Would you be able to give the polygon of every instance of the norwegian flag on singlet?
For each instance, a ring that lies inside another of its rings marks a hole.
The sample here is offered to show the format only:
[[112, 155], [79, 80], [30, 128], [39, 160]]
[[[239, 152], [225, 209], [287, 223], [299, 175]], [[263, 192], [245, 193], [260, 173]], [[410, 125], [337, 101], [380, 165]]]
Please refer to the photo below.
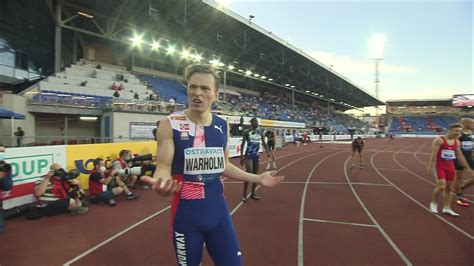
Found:
[[205, 193], [204, 188], [205, 184], [202, 182], [184, 182], [181, 189], [180, 198], [183, 199], [187, 200], [204, 199], [205, 197]]

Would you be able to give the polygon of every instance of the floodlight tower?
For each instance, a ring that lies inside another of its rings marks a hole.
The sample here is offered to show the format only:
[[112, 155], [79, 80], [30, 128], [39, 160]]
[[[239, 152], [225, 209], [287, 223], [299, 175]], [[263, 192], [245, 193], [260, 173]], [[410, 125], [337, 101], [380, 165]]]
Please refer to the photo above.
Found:
[[[371, 56], [375, 63], [375, 81], [374, 79], [375, 85], [375, 96], [378, 100], [379, 96], [379, 92], [380, 74], [380, 66], [381, 62], [383, 59], [384, 48], [386, 39], [385, 35], [381, 34], [376, 34], [372, 37], [371, 42], [371, 51], [372, 55]], [[376, 119], [378, 116], [378, 104], [376, 107]]]

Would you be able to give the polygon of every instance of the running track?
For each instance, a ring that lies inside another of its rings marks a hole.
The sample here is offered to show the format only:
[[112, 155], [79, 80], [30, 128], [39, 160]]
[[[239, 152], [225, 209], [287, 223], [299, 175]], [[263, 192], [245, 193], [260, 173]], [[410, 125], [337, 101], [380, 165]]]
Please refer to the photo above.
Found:
[[[291, 145], [285, 150], [277, 150], [279, 173], [286, 176], [285, 181], [274, 190], [259, 188], [260, 201], [249, 200], [245, 205], [240, 202], [242, 183], [230, 180], [225, 181], [226, 195], [240, 242], [244, 265], [457, 265], [474, 265], [474, 207], [462, 208], [453, 203], [452, 208], [462, 216], [458, 218], [432, 214], [427, 208], [435, 180], [424, 173], [430, 150], [431, 139], [397, 139], [391, 143], [381, 139], [368, 140], [365, 149], [365, 169], [350, 169], [350, 146], [346, 144], [325, 144], [323, 149], [317, 143], [298, 147]], [[89, 214], [82, 216], [64, 215], [32, 221], [16, 218], [7, 220], [7, 230], [1, 237], [0, 265], [176, 265], [173, 253], [171, 240], [169, 199], [155, 196], [152, 192], [138, 189], [142, 197], [138, 200], [129, 202], [119, 197], [117, 207], [91, 206]], [[210, 258], [205, 253], [202, 265], [212, 265]], [[467, 192], [473, 201], [474, 188]]]

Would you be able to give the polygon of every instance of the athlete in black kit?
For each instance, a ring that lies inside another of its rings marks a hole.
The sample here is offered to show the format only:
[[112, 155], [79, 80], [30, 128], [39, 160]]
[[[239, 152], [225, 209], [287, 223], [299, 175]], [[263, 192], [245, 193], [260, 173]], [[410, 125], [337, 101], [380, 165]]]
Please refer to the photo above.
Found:
[[265, 137], [267, 138], [268, 156], [267, 154], [268, 159], [267, 163], [266, 170], [269, 170], [272, 163], [273, 168], [276, 169], [275, 154], [275, 137], [276, 137], [274, 132], [270, 130], [267, 130], [265, 133]]
[[354, 159], [356, 152], [359, 154], [360, 163], [360, 167], [362, 170], [363, 166], [363, 157], [362, 153], [364, 146], [364, 141], [361, 137], [357, 137], [352, 143], [352, 150], [351, 167], [350, 166], [351, 170], [354, 166]]
[[[458, 160], [455, 160], [456, 176], [454, 187], [456, 194], [456, 204], [466, 207], [470, 205], [468, 199], [463, 196], [463, 190], [470, 186], [474, 184], [474, 176], [463, 178], [463, 174], [465, 174], [465, 168], [460, 164]], [[462, 130], [460, 138], [459, 136], [459, 140], [461, 147], [461, 151], [464, 157], [471, 168], [474, 168], [474, 162], [472, 158], [472, 144], [471, 131], [473, 124], [473, 120], [470, 118], [464, 118], [461, 120]]]

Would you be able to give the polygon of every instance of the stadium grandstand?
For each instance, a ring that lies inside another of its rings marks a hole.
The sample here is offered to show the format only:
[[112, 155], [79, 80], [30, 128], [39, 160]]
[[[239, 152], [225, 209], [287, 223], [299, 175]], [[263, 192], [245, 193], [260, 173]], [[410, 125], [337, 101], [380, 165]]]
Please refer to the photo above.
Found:
[[456, 95], [452, 98], [444, 99], [410, 100], [388, 100], [386, 103], [386, 117], [388, 122], [387, 127], [389, 133], [398, 135], [403, 134], [434, 135], [438, 135], [446, 131], [450, 124], [458, 122], [460, 117], [474, 117], [474, 113], [472, 108], [471, 103], [455, 104], [455, 99], [460, 97]]

